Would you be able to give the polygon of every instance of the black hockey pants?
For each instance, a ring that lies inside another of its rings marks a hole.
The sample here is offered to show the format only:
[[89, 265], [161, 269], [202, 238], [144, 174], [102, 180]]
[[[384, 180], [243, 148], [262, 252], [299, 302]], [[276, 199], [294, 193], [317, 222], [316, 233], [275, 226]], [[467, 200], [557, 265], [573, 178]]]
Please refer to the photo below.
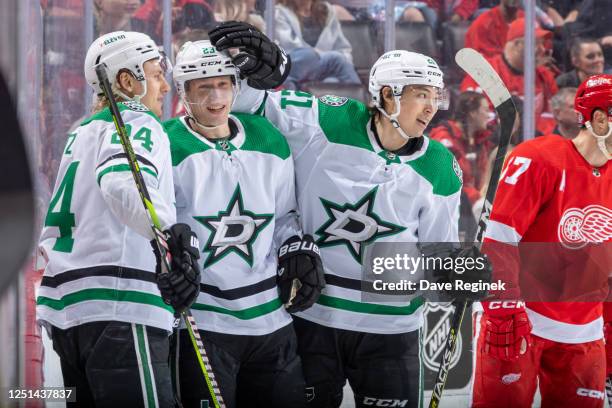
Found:
[[103, 408], [140, 407], [151, 408], [155, 407], [170, 408], [175, 406], [168, 361], [169, 349], [169, 332], [149, 326], [113, 321], [87, 323], [64, 330], [52, 326], [53, 349], [59, 354], [65, 387], [76, 387], [76, 402], [66, 404], [70, 408], [74, 407]]
[[347, 378], [354, 393], [355, 407], [423, 407], [423, 369], [421, 359], [421, 342], [419, 330], [400, 334], [376, 334], [331, 328], [294, 316], [294, 325], [298, 340], [298, 353], [302, 359], [306, 384], [308, 407], [321, 408], [335, 408], [341, 405], [343, 397], [343, 389]]
[[[301, 408], [305, 406], [305, 386], [300, 359], [297, 354], [297, 344], [294, 330], [291, 324], [269, 334], [257, 336], [235, 335], [204, 331], [200, 331], [207, 354], [227, 408]], [[178, 330], [174, 337], [171, 348], [174, 381], [177, 395], [185, 408], [214, 407], [187, 330]]]

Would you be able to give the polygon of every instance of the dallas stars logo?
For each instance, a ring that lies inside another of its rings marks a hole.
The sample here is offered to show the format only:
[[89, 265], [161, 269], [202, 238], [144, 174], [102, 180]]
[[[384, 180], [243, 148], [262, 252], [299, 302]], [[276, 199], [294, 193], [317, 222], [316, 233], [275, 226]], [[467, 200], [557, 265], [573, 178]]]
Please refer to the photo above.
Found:
[[253, 261], [253, 251], [252, 246], [260, 232], [269, 224], [274, 215], [269, 214], [257, 214], [244, 209], [243, 201], [240, 187], [238, 184], [231, 198], [225, 211], [221, 211], [215, 216], [194, 216], [195, 219], [211, 231], [209, 238], [203, 250], [209, 254], [203, 267], [209, 267], [230, 253], [233, 252], [241, 257], [252, 267]]
[[328, 247], [336, 245], [345, 245], [355, 260], [361, 264], [365, 246], [370, 243], [382, 237], [396, 234], [405, 230], [406, 228], [384, 221], [373, 211], [374, 202], [378, 187], [370, 191], [355, 204], [348, 203], [340, 205], [321, 198], [322, 203], [330, 219], [315, 232], [320, 236], [316, 243], [321, 247]]

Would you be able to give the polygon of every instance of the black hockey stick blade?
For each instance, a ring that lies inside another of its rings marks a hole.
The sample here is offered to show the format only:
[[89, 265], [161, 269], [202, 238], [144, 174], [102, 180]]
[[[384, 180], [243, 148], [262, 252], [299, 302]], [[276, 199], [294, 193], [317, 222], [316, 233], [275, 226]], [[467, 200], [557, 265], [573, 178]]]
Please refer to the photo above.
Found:
[[[500, 137], [498, 147], [489, 182], [478, 224], [476, 238], [477, 243], [481, 244], [485, 233], [502, 168], [516, 118], [517, 110], [509, 92], [500, 77], [481, 54], [470, 48], [465, 48], [458, 51], [455, 58], [458, 65], [475, 80], [493, 104], [500, 122]], [[444, 351], [432, 393], [429, 408], [435, 408], [439, 406], [450, 367], [450, 362], [455, 349], [460, 328], [466, 311], [471, 305], [470, 301], [453, 302], [455, 309]]]
[[0, 111], [0, 121], [4, 128], [0, 151], [0, 214], [0, 235], [1, 239], [0, 248], [0, 296], [17, 275], [30, 251], [32, 244], [35, 215], [34, 210], [34, 199], [32, 181], [24, 138], [18, 119], [16, 110], [6, 83], [0, 71], [0, 100], [5, 101], [3, 107]]

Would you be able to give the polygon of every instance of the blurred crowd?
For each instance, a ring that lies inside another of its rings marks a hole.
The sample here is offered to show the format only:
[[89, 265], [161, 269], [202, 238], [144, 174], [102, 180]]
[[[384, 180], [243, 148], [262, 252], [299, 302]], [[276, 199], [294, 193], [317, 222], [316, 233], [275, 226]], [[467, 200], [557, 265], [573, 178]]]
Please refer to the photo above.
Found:
[[[473, 47], [487, 57], [502, 78], [520, 107], [523, 95], [525, 26], [523, 0], [434, 0], [412, 1], [396, 0], [392, 17], [395, 22], [395, 48], [420, 52], [436, 59], [445, 73], [445, 81], [451, 102], [451, 110], [438, 113], [436, 121], [429, 130], [429, 136], [440, 141], [456, 155], [464, 174], [464, 204], [462, 210], [462, 230], [465, 239], [472, 236], [480, 208], [498, 132], [490, 104], [471, 77], [464, 75], [454, 62], [454, 53], [465, 46]], [[172, 0], [172, 37], [174, 54], [185, 41], [205, 39], [208, 30], [218, 22], [232, 20], [246, 21], [272, 36], [291, 55], [293, 66], [284, 87], [311, 92], [316, 95], [333, 93], [368, 101], [367, 80], [370, 66], [384, 50], [384, 24], [387, 17], [385, 0], [276, 0], [273, 11], [274, 23], [273, 34], [267, 30], [264, 17], [266, 0]], [[586, 77], [603, 72], [612, 73], [612, 8], [607, 0], [537, 0], [535, 100], [536, 136], [553, 133], [572, 139], [579, 130], [572, 104], [576, 88]], [[86, 49], [83, 0], [41, 0], [44, 25], [43, 117], [41, 131], [50, 138], [41, 151], [40, 172], [50, 183], [54, 180], [66, 134], [83, 117], [88, 114], [82, 66]], [[162, 0], [93, 0], [94, 16], [93, 38], [110, 31], [124, 30], [142, 31], [162, 43]], [[518, 145], [524, 138], [518, 126], [511, 142]], [[173, 103], [173, 115], [181, 108]]]

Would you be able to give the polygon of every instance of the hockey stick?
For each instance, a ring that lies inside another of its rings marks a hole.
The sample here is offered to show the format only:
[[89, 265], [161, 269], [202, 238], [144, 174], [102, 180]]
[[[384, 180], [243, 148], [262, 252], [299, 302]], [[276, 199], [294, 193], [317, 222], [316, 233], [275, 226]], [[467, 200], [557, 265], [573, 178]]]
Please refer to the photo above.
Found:
[[[485, 199], [477, 228], [476, 243], [479, 247], [482, 242], [489, 218], [504, 160], [511, 137], [516, 117], [517, 110], [512, 100], [511, 95], [497, 73], [480, 53], [470, 48], [465, 48], [458, 51], [455, 57], [457, 64], [475, 80], [493, 104], [500, 122], [500, 137], [496, 156], [494, 161]], [[454, 301], [455, 310], [441, 363], [438, 371], [429, 406], [431, 408], [438, 408], [449, 372], [451, 358], [454, 353], [461, 324], [466, 311], [471, 305], [472, 301]]]
[[[154, 240], [162, 259], [161, 274], [168, 274], [171, 259], [158, 218], [152, 203], [131, 143], [110, 85], [104, 64], [99, 64], [96, 68], [96, 73], [102, 89], [109, 102], [109, 109], [127, 159], [133, 177], [150, 222], [154, 235]], [[215, 408], [226, 408], [223, 399], [195, 321], [189, 309], [181, 313], [190, 336], [199, 363], [202, 371]]]

